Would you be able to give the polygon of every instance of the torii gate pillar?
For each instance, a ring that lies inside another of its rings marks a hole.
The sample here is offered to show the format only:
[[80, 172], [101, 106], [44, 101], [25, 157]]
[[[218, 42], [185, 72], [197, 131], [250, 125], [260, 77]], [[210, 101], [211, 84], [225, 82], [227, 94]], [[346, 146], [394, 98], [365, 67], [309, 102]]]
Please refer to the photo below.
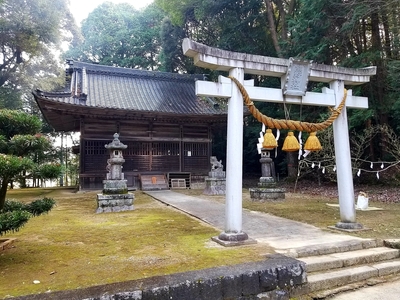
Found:
[[[283, 99], [283, 91], [279, 89], [256, 87], [244, 82], [244, 73], [284, 78], [288, 72], [289, 60], [227, 51], [207, 46], [185, 38], [182, 45], [184, 54], [193, 58], [196, 66], [215, 70], [226, 71], [245, 85], [250, 98], [254, 101], [289, 103], [324, 106], [338, 106], [344, 94], [344, 85], [359, 85], [369, 81], [370, 77], [376, 74], [376, 67], [371, 67], [355, 69], [316, 64], [312, 64], [309, 71], [309, 81], [329, 83], [331, 89], [324, 89], [323, 93], [306, 92], [306, 96], [288, 96]], [[229, 98], [228, 107], [227, 156], [226, 175], [227, 173], [226, 188], [225, 231], [213, 240], [225, 245], [242, 244], [249, 240], [247, 234], [242, 231], [242, 177], [243, 133], [243, 99], [236, 85], [220, 76], [218, 82], [196, 81], [196, 94], [201, 96]], [[344, 108], [341, 114], [334, 122], [334, 137], [341, 222], [336, 224], [336, 228], [343, 229], [358, 229], [363, 228], [361, 224], [356, 223], [354, 193], [351, 162], [346, 108]], [[346, 107], [357, 108], [368, 108], [368, 98], [353, 96], [350, 89], [347, 94]]]
[[[242, 231], [242, 175], [243, 153], [243, 99], [241, 94], [236, 86], [231, 85], [232, 89], [228, 105], [227, 136], [226, 185], [225, 218], [225, 231], [221, 233], [218, 237], [214, 237], [213, 240], [224, 245], [243, 243], [248, 240], [248, 235]], [[229, 75], [235, 77], [243, 84], [244, 79], [244, 72], [243, 68], [233, 68], [229, 71]]]
[[[347, 118], [347, 110], [344, 108], [338, 118], [334, 121], [333, 125], [334, 141], [335, 157], [337, 169], [337, 178], [340, 214], [341, 221], [334, 225], [339, 229], [348, 229], [352, 230], [363, 229], [362, 225], [356, 222], [356, 215], [354, 201], [354, 193], [352, 169], [350, 150], [348, 125]], [[336, 106], [338, 106], [344, 94], [344, 82], [340, 80], [335, 80], [330, 83], [330, 87], [334, 91]]]

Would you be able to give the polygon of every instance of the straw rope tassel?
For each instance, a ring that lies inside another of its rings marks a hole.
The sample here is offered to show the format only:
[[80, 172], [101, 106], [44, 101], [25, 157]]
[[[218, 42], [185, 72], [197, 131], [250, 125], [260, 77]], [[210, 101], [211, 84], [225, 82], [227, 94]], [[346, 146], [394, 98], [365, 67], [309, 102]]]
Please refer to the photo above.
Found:
[[282, 150], [288, 152], [294, 152], [299, 150], [300, 149], [300, 145], [293, 132], [291, 131], [289, 131], [287, 136], [284, 141], [284, 143], [282, 147]]
[[255, 107], [253, 102], [251, 101], [247, 92], [244, 87], [235, 77], [229, 76], [229, 77], [237, 86], [243, 97], [245, 105], [247, 106], [249, 110], [256, 119], [264, 124], [269, 128], [284, 129], [303, 131], [311, 133], [312, 132], [321, 131], [325, 129], [330, 126], [333, 122], [340, 114], [342, 110], [345, 106], [345, 102], [347, 97], [347, 91], [345, 88], [343, 98], [339, 105], [336, 109], [331, 109], [331, 114], [328, 119], [323, 122], [319, 123], [313, 123], [296, 121], [290, 120], [274, 119], [263, 114]]
[[262, 146], [262, 147], [266, 149], [273, 149], [277, 147], [278, 145], [274, 135], [273, 134], [271, 129], [267, 129], [265, 134], [264, 136], [264, 140]]
[[316, 135], [316, 132], [311, 132], [309, 136], [306, 141], [304, 148], [305, 150], [312, 151], [317, 151], [322, 149], [322, 147], [318, 138]]

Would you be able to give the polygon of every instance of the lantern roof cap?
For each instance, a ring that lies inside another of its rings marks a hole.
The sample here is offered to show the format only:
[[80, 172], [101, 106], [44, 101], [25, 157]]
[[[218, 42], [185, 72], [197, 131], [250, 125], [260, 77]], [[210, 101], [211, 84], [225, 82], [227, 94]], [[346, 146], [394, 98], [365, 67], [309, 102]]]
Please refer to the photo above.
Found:
[[114, 138], [112, 142], [108, 144], [105, 145], [105, 149], [106, 148], [110, 150], [126, 149], [127, 147], [128, 146], [119, 141], [119, 134], [117, 133], [116, 132], [113, 136]]

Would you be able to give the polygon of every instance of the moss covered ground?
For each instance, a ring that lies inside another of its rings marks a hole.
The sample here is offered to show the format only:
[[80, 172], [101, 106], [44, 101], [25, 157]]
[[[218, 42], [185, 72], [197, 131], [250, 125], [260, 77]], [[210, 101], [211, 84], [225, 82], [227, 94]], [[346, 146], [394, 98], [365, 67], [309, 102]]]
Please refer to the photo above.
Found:
[[210, 241], [210, 237], [220, 234], [218, 230], [182, 213], [162, 204], [139, 191], [135, 192], [135, 210], [127, 212], [96, 214], [96, 192], [77, 193], [72, 189], [50, 188], [46, 189], [33, 188], [8, 191], [7, 197], [29, 202], [42, 197], [53, 197], [58, 205], [48, 214], [33, 218], [19, 231], [2, 237], [17, 239], [10, 248], [0, 251], [0, 298], [52, 291], [81, 288], [85, 287], [192, 270], [265, 259], [265, 254], [273, 252], [265, 245], [252, 245], [235, 248], [225, 248]]
[[[0, 298], [50, 291], [72, 289], [174, 273], [265, 259], [265, 254], [274, 252], [265, 243], [234, 248], [225, 248], [210, 241], [210, 237], [220, 234], [218, 230], [193, 218], [162, 204], [139, 191], [135, 192], [135, 210], [127, 212], [96, 214], [96, 192], [77, 193], [72, 189], [53, 188], [41, 189], [32, 188], [9, 191], [8, 197], [28, 202], [43, 197], [52, 197], [57, 201], [57, 205], [49, 214], [33, 218], [18, 232], [6, 235], [2, 238], [17, 238], [12, 247], [5, 250], [0, 250]], [[337, 198], [299, 193], [286, 193], [286, 201], [271, 203], [251, 202], [248, 191], [243, 189], [243, 208], [260, 211], [314, 225], [325, 230], [340, 220], [339, 208], [326, 205], [339, 203]], [[371, 230], [351, 234], [367, 238], [400, 238], [400, 203], [387, 203], [370, 201], [370, 206], [382, 208], [378, 211], [357, 211], [357, 221]], [[224, 203], [225, 196], [207, 196], [202, 194], [202, 190], [175, 190], [179, 192]], [[41, 282], [34, 284], [35, 279]]]

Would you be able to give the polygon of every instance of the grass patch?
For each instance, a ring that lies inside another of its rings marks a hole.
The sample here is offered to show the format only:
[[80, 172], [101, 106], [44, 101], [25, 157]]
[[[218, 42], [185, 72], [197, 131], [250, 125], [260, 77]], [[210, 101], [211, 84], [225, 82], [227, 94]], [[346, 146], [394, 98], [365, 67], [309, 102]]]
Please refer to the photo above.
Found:
[[[57, 205], [50, 213], [31, 219], [19, 232], [6, 235], [5, 238], [18, 238], [13, 247], [0, 252], [0, 298], [52, 291], [72, 289], [155, 276], [230, 264], [261, 260], [265, 258], [264, 254], [273, 251], [265, 245], [252, 245], [235, 248], [225, 248], [210, 242], [210, 237], [221, 233], [216, 229], [160, 203], [139, 191], [135, 192], [135, 210], [127, 212], [96, 214], [96, 192], [76, 193], [72, 189], [52, 188], [31, 188], [8, 191], [8, 198], [28, 202], [43, 197], [51, 197], [57, 201]], [[41, 284], [34, 284], [33, 280], [39, 280]]]

